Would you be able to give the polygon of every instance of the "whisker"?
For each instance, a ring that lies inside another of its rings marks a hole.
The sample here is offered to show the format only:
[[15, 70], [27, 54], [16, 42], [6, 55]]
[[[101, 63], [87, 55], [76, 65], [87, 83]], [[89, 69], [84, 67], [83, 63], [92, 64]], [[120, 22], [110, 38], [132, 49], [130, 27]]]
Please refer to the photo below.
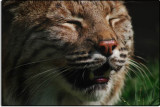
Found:
[[140, 77], [132, 68], [128, 67], [126, 68], [131, 71], [140, 79], [142, 79]]
[[12, 70], [22, 67], [28, 65], [39, 63], [49, 61], [57, 59], [58, 58], [53, 58], [51, 59], [41, 60], [39, 61], [31, 62], [24, 64], [19, 65], [14, 68], [10, 69]]
[[141, 73], [141, 69], [134, 64], [135, 63], [130, 62], [130, 66], [131, 65], [136, 69], [137, 69], [143, 78], [145, 78], [142, 72]]
[[145, 59], [139, 56], [134, 55], [134, 57], [142, 60], [146, 62], [147, 62]]
[[54, 78], [56, 78], [63, 73], [71, 69], [72, 68], [68, 68], [63, 71], [54, 76]]
[[82, 77], [84, 81], [84, 75], [86, 71], [86, 69], [85, 69], [82, 74]]
[[[140, 78], [140, 77], [137, 73], [140, 73], [138, 72], [136, 73], [133, 69], [129, 67], [126, 69], [128, 69], [134, 73], [138, 78], [140, 81], [141, 79], [144, 84], [143, 85], [145, 91], [147, 92], [146, 84], [147, 85], [145, 78]], [[144, 80], [144, 81], [143, 82], [143, 80]], [[148, 95], [147, 94], [147, 96], [148, 96]]]
[[[48, 85], [50, 82], [49, 82], [46, 84], [44, 84], [48, 81], [50, 81], [54, 78], [55, 79], [54, 77], [57, 77], [59, 75], [54, 76], [52, 75], [55, 74], [61, 70], [57, 70], [59, 71], [52, 72], [45, 76], [45, 80], [39, 85], [34, 89], [31, 90], [31, 95], [35, 95], [33, 94], [36, 93], [37, 90], [41, 88], [39, 87], [44, 87]], [[63, 69], [65, 69], [65, 71], [62, 71], [63, 72], [67, 71], [68, 70], [70, 69], [64, 68]], [[59, 73], [60, 76], [61, 73]], [[62, 70], [62, 67], [61, 69]], [[46, 78], [47, 78], [47, 79], [46, 80]], [[31, 97], [31, 96], [30, 95], [30, 97]]]
[[149, 69], [142, 63], [141, 62], [137, 63], [136, 61], [132, 60], [130, 61], [132, 61], [138, 65], [143, 67], [144, 68], [149, 72], [152, 77], [153, 77], [153, 76]]
[[74, 76], [73, 75], [77, 72], [73, 71], [75, 69], [71, 68], [73, 70], [69, 72], [70, 75], [68, 77]]
[[[137, 64], [136, 66], [132, 61], [130, 65], [134, 66], [133, 67], [139, 71], [141, 72], [139, 72], [137, 72], [141, 74], [142, 78], [143, 83], [144, 82], [143, 86], [144, 86], [145, 91], [147, 91], [146, 87], [147, 85], [146, 80], [143, 75], [143, 70], [142, 73], [141, 70], [138, 66], [137, 68]], [[146, 76], [146, 75], [145, 74], [145, 76]], [[147, 79], [148, 79], [148, 78], [147, 77]], [[143, 81], [143, 80], [144, 80], [145, 81]], [[151, 83], [151, 85], [152, 85], [152, 84]], [[147, 95], [148, 97], [148, 94]]]
[[138, 70], [139, 68], [140, 74], [142, 70], [143, 74], [144, 73], [151, 85], [153, 88], [153, 85], [150, 80], [150, 79], [146, 73], [140, 66], [137, 62], [136, 64], [133, 60], [130, 60], [133, 66], [134, 65]]
[[[41, 72], [35, 75], [28, 79], [28, 80], [31, 79], [31, 80], [37, 77], [42, 75], [43, 74], [48, 73], [50, 71], [56, 70], [58, 68], [54, 68], [47, 70], [43, 72]], [[64, 68], [63, 66], [62, 70]], [[60, 70], [60, 69], [59, 68], [59, 70]]]
[[[54, 71], [56, 72], [52, 72], [48, 75], [50, 76], [38, 86], [38, 88], [42, 86], [44, 83], [51, 79], [55, 77], [55, 76], [52, 75], [55, 74], [60, 71]], [[62, 73], [57, 73], [60, 74]], [[65, 69], [65, 71], [66, 71], [66, 70]], [[50, 77], [52, 78], [49, 78]]]
[[[39, 79], [39, 78], [35, 78], [40, 76], [41, 76], [41, 75], [47, 73], [51, 73], [49, 72], [54, 73], [50, 71], [56, 70], [56, 68], [51, 68], [53, 69], [50, 69], [35, 75], [31, 77], [24, 81], [24, 83], [31, 81], [34, 79]], [[22, 94], [26, 89], [32, 85], [31, 83], [26, 86], [25, 87], [21, 92], [20, 94]], [[63, 67], [58, 69], [57, 67], [57, 71], [53, 72], [55, 73], [59, 71], [60, 70], [65, 68], [65, 66]], [[42, 79], [45, 78], [51, 74], [49, 74], [44, 76], [42, 77], [44, 78], [41, 78]], [[32, 81], [34, 82], [35, 81], [36, 83], [37, 80]]]
[[[74, 81], [74, 85], [72, 86], [76, 87], [76, 85], [77, 79], [76, 79], [78, 75], [77, 75]], [[78, 70], [74, 71], [77, 72], [77, 71]]]
[[73, 75], [73, 71], [72, 73], [73, 69], [74, 68], [70, 67], [72, 69], [68, 70], [68, 72], [64, 74], [64, 76], [69, 77]]
[[132, 78], [129, 72], [126, 73], [126, 75], [130, 78], [128, 79], [132, 79]]
[[144, 79], [145, 81], [145, 78], [143, 72], [143, 70], [141, 73], [141, 68], [140, 68], [132, 62], [130, 62], [130, 66], [131, 65], [136, 69], [138, 70], [141, 75]]

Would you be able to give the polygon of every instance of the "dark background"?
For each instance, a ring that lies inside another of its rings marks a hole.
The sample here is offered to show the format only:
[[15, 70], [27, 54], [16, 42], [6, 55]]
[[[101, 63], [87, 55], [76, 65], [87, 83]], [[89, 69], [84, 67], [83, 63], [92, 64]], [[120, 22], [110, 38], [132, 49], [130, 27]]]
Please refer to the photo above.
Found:
[[159, 22], [159, 2], [158, 0], [156, 1], [126, 1], [125, 4], [127, 6], [129, 13], [132, 18], [132, 22], [134, 31], [134, 35], [135, 51], [135, 55], [140, 56], [146, 59], [151, 58], [155, 59], [159, 58]]
[[[159, 25], [159, 1], [140, 1], [136, 0], [138, 1], [126, 1], [126, 5], [128, 9], [129, 13], [132, 18], [133, 30], [134, 28], [135, 55], [143, 57], [146, 60], [144, 61], [138, 59], [134, 61], [139, 62], [137, 63], [131, 64], [130, 65], [131, 70], [130, 71], [131, 77], [126, 79], [127, 80], [125, 85], [121, 99], [121, 102], [119, 102], [119, 105], [129, 105], [127, 106], [134, 105], [143, 106], [145, 105], [156, 106], [160, 105], [160, 93], [159, 89], [160, 85], [159, 81], [160, 77], [159, 72]], [[139, 63], [140, 62], [144, 62], [143, 63]]]

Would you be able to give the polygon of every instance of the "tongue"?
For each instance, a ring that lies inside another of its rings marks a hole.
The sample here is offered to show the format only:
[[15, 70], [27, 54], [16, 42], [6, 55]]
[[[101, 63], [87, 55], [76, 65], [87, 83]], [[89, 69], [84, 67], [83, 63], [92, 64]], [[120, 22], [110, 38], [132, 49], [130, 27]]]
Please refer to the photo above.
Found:
[[99, 78], [94, 81], [99, 84], [102, 83], [100, 84], [104, 83], [107, 83], [108, 81], [108, 79], [106, 78]]

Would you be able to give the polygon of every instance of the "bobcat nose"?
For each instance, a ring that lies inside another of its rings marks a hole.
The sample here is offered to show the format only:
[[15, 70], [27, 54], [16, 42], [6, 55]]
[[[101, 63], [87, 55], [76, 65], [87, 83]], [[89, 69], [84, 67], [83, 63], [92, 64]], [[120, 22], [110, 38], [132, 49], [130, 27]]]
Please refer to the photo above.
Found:
[[111, 55], [112, 54], [112, 50], [117, 46], [117, 42], [114, 40], [107, 40], [105, 41], [100, 41], [99, 46], [101, 52], [106, 55]]

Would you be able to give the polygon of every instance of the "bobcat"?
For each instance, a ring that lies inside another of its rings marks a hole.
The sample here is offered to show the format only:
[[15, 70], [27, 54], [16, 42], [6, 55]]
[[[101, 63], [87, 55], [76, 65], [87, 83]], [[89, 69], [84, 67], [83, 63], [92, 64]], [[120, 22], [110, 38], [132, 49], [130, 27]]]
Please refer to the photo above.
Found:
[[2, 2], [2, 41], [2, 67], [3, 75], [2, 79], [3, 89], [3, 105], [113, 105], [118, 101], [124, 84], [125, 76], [128, 71], [129, 62], [134, 52], [133, 45], [133, 34], [131, 20], [123, 1], [50, 1], [52, 0], [44, 1], [24, 1], [6, 0]]

